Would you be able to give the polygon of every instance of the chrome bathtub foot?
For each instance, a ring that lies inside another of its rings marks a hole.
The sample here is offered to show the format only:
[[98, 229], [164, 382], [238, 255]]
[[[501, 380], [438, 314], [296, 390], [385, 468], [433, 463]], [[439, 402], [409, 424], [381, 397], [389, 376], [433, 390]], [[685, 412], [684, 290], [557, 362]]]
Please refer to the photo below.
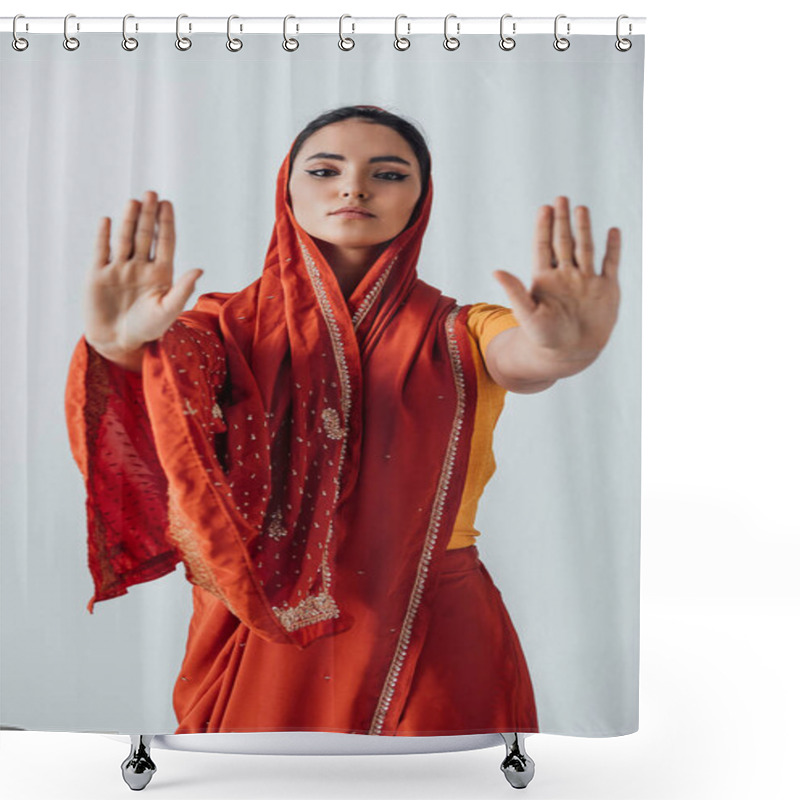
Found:
[[506, 748], [506, 756], [500, 767], [510, 785], [515, 788], [522, 789], [526, 787], [534, 777], [535, 767], [534, 762], [526, 752], [524, 746], [524, 737], [517, 733], [502, 733]]
[[123, 778], [131, 789], [137, 791], [144, 789], [150, 781], [157, 768], [150, 756], [150, 744], [154, 735], [138, 735], [130, 734], [131, 742], [131, 750], [129, 755], [121, 765]]

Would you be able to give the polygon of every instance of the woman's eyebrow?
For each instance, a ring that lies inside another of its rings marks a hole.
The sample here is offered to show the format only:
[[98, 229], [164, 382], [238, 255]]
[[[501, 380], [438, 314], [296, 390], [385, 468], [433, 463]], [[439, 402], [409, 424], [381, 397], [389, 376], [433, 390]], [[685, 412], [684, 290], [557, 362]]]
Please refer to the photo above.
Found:
[[[371, 158], [368, 163], [383, 162], [401, 163], [411, 167], [410, 162], [396, 155], [385, 155]], [[319, 152], [307, 158], [306, 161], [318, 158], [324, 158], [344, 161], [348, 160], [343, 155], [323, 152]]]

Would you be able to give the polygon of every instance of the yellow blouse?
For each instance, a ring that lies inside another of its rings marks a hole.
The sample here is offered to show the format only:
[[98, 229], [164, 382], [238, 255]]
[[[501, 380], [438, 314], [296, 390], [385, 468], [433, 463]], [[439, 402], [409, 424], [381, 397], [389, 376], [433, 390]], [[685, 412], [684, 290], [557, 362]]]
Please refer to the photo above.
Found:
[[483, 356], [491, 339], [502, 331], [518, 325], [510, 309], [501, 306], [478, 302], [469, 310], [467, 325], [471, 335], [470, 343], [477, 370], [477, 403], [474, 429], [471, 442], [466, 482], [454, 529], [447, 549], [467, 547], [474, 544], [480, 532], [475, 529], [474, 524], [479, 500], [496, 467], [492, 446], [493, 433], [504, 404], [506, 391], [491, 378], [486, 369]]

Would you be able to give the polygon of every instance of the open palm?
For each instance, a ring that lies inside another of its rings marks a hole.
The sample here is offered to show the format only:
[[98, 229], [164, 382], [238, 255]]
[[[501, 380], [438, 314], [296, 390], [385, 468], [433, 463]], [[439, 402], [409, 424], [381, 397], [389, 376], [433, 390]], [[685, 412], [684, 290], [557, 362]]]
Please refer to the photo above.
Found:
[[534, 238], [534, 267], [531, 285], [528, 289], [520, 279], [508, 272], [498, 270], [493, 273], [507, 293], [514, 316], [534, 347], [559, 352], [562, 357], [578, 360], [594, 357], [604, 347], [610, 336], [617, 318], [620, 298], [618, 275], [622, 235], [617, 227], [609, 229], [605, 256], [600, 274], [595, 271], [593, 242], [588, 208], [579, 205], [575, 210], [577, 235], [573, 240], [570, 224], [568, 198], [557, 197], [554, 206], [542, 206], [539, 211]]
[[[135, 351], [147, 342], [158, 339], [170, 326], [181, 312], [202, 272], [199, 268], [188, 271], [173, 285], [173, 262], [175, 246], [175, 230], [172, 204], [168, 201], [158, 202], [156, 192], [146, 192], [142, 203], [133, 199], [128, 203], [112, 257], [109, 246], [110, 218], [103, 217], [96, 241], [95, 260], [87, 275], [86, 287], [85, 332], [87, 341], [101, 353], [112, 355]], [[154, 257], [149, 257], [155, 239]]]

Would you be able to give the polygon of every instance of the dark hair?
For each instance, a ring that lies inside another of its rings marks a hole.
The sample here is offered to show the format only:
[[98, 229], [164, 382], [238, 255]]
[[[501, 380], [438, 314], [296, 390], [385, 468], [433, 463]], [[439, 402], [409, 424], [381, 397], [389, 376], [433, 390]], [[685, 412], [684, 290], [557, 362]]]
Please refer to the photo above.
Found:
[[341, 107], [325, 112], [309, 122], [296, 138], [290, 154], [289, 173], [291, 175], [295, 157], [304, 143], [313, 133], [330, 124], [356, 117], [372, 123], [384, 125], [398, 132], [409, 143], [420, 165], [422, 190], [418, 201], [410, 218], [409, 225], [414, 221], [427, 193], [430, 178], [431, 162], [430, 152], [423, 136], [414, 124], [395, 114], [378, 107], [365, 105]]

